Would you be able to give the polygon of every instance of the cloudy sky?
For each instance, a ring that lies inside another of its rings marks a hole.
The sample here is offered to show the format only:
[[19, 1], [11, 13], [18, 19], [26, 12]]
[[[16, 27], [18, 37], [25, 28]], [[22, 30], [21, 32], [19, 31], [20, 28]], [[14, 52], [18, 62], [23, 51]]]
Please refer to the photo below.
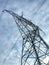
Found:
[[[19, 53], [21, 56], [21, 51], [20, 53], [21, 47], [20, 46], [22, 43], [22, 38], [16, 25], [14, 21], [14, 20], [11, 15], [7, 13], [3, 13], [2, 10], [7, 9], [7, 10], [11, 10], [20, 15], [22, 14], [22, 11], [24, 16], [24, 17], [30, 20], [35, 24], [39, 26], [45, 33], [45, 35], [43, 32], [43, 37], [44, 39], [47, 43], [48, 45], [49, 39], [49, 0], [0, 0], [0, 65], [17, 65], [15, 64], [19, 65], [16, 63], [20, 62], [20, 60]], [[17, 57], [19, 58], [16, 58]]]

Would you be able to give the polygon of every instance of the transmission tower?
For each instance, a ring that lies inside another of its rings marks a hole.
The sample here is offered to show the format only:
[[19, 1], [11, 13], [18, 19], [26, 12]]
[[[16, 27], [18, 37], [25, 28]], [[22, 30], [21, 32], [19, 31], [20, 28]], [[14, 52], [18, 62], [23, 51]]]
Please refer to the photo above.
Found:
[[5, 11], [12, 15], [15, 21], [20, 32], [23, 39], [22, 48], [22, 52], [21, 61], [21, 65], [45, 65], [47, 64], [43, 62], [44, 58], [49, 55], [49, 47], [45, 41], [43, 39], [40, 34], [40, 29], [37, 25], [33, 24], [33, 23], [22, 16], [20, 16], [17, 14], [13, 12], [8, 10], [4, 10], [3, 13]]

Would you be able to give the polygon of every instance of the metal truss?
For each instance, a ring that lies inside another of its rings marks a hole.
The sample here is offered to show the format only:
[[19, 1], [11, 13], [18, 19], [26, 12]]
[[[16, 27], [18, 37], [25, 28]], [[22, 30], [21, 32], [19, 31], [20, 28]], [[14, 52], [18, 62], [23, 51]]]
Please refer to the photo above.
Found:
[[45, 65], [47, 64], [43, 62], [44, 58], [49, 55], [49, 47], [45, 41], [43, 39], [40, 34], [40, 28], [36, 25], [32, 23], [32, 22], [21, 16], [20, 16], [17, 14], [13, 12], [8, 10], [4, 10], [3, 13], [5, 11], [12, 15], [15, 21], [20, 32], [23, 39], [22, 48], [22, 52], [21, 61], [21, 65]]

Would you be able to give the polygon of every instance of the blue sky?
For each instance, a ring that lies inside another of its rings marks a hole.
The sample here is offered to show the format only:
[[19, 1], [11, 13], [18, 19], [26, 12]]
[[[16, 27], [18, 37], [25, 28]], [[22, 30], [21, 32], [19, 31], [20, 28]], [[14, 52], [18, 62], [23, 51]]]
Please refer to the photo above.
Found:
[[[30, 20], [35, 24], [39, 26], [45, 33], [46, 35], [43, 34], [43, 37], [44, 39], [47, 43], [48, 45], [49, 39], [49, 0], [0, 0], [0, 65], [17, 65], [15, 64], [19, 65], [16, 63], [20, 62], [20, 61], [19, 53], [21, 56], [21, 52], [20, 48], [21, 50], [20, 46], [22, 43], [22, 38], [16, 24], [15, 24], [14, 20], [10, 14], [6, 13], [2, 13], [2, 10], [6, 9], [11, 10], [20, 15], [22, 14], [23, 11], [23, 13], [25, 18], [29, 19]], [[18, 57], [19, 57], [19, 58], [15, 58]]]

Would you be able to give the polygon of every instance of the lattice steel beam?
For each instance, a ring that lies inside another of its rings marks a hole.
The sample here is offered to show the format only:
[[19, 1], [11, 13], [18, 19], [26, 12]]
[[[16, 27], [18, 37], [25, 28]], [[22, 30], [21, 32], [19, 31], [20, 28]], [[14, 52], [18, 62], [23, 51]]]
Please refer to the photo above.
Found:
[[46, 55], [49, 55], [49, 48], [48, 44], [44, 41], [40, 34], [40, 28], [36, 25], [32, 23], [32, 22], [21, 16], [20, 16], [17, 14], [13, 12], [8, 10], [4, 10], [3, 13], [5, 11], [12, 15], [14, 19], [21, 34], [23, 39], [22, 50], [21, 63], [21, 65], [45, 65], [47, 64], [43, 62], [44, 57], [46, 57]]

